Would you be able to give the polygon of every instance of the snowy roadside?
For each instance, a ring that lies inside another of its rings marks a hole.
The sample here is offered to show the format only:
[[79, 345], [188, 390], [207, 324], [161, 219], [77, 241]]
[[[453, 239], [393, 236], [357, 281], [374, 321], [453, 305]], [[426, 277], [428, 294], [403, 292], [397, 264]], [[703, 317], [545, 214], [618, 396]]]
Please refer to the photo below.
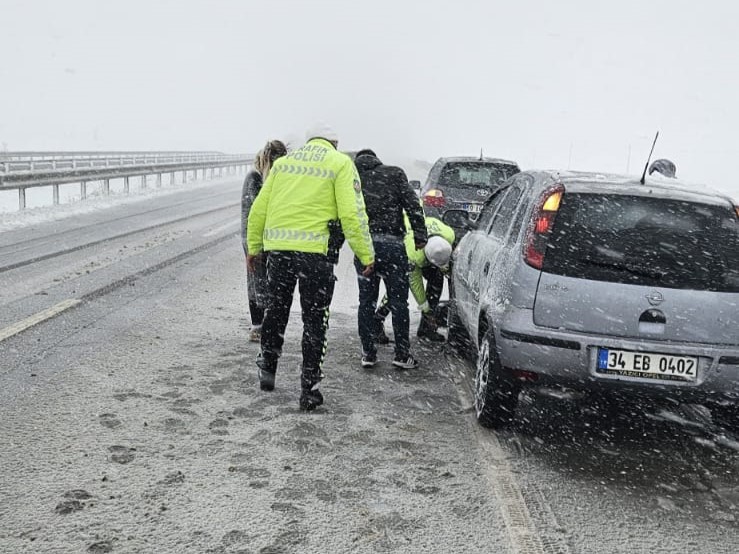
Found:
[[[130, 194], [126, 195], [121, 191], [111, 190], [110, 196], [103, 196], [101, 190], [91, 184], [88, 189], [88, 196], [86, 200], [80, 200], [79, 194], [63, 198], [59, 205], [44, 205], [19, 211], [16, 191], [8, 191], [14, 194], [0, 194], [0, 232], [7, 231], [103, 210], [116, 206], [149, 200], [154, 197], [207, 187], [218, 186], [238, 180], [242, 180], [242, 176], [232, 175], [205, 181], [199, 180], [189, 182], [185, 184], [164, 185], [160, 188], [154, 187], [150, 184], [144, 189], [136, 189], [132, 188]], [[51, 198], [50, 186], [33, 189]]]

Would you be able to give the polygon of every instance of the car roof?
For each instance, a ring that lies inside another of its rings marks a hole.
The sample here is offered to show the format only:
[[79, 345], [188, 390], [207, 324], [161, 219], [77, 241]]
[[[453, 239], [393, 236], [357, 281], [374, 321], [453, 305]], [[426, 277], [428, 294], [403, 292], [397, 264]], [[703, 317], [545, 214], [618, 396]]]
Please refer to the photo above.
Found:
[[514, 161], [496, 158], [467, 156], [456, 156], [454, 157], [441, 157], [436, 161], [435, 165], [447, 164], [448, 163], [463, 162], [467, 163], [472, 162], [494, 163], [518, 166], [518, 164]]
[[543, 181], [545, 186], [560, 182], [573, 192], [594, 192], [639, 195], [653, 195], [687, 201], [720, 204], [727, 202], [733, 205], [733, 200], [728, 196], [702, 184], [692, 183], [682, 180], [654, 175], [645, 177], [645, 182], [643, 186], [637, 176], [592, 172], [587, 172], [564, 170], [548, 170], [544, 171], [525, 171]]

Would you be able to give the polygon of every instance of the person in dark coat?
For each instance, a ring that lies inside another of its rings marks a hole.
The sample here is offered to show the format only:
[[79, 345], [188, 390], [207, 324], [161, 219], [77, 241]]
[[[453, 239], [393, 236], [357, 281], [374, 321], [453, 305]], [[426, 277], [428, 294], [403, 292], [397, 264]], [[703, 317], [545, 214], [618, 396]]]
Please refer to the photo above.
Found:
[[388, 296], [395, 338], [395, 357], [392, 363], [396, 368], [407, 369], [418, 367], [418, 363], [410, 352], [408, 295], [409, 291], [409, 263], [404, 242], [406, 232], [405, 215], [409, 220], [416, 248], [423, 248], [427, 240], [427, 232], [422, 207], [403, 170], [399, 167], [384, 165], [372, 150], [364, 149], [356, 153], [355, 164], [359, 174], [375, 252], [375, 272], [369, 276], [361, 275], [362, 265], [355, 259], [359, 288], [358, 330], [362, 344], [361, 366], [367, 368], [374, 366], [377, 361], [374, 314], [377, 307], [380, 279], [384, 281]]
[[[242, 190], [241, 213], [241, 223], [242, 243], [245, 255], [247, 254], [247, 223], [250, 209], [268, 175], [270, 168], [276, 159], [287, 154], [287, 149], [284, 143], [278, 140], [271, 140], [256, 154], [253, 169], [247, 173]], [[247, 287], [251, 327], [249, 338], [250, 342], [260, 342], [261, 336], [261, 328], [264, 315], [264, 308], [268, 292], [267, 280], [266, 260], [263, 256], [256, 260], [254, 273], [247, 272]]]

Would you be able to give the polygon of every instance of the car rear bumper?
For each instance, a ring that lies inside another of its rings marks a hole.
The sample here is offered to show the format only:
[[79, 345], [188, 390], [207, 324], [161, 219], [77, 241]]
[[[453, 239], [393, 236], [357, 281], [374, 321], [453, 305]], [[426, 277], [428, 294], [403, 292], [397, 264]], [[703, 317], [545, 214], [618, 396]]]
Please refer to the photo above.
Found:
[[[533, 325], [533, 311], [525, 309], [515, 309], [508, 312], [496, 332], [496, 340], [503, 367], [512, 370], [520, 370], [536, 374], [535, 385], [560, 385], [577, 389], [616, 390], [631, 391], [637, 393], [686, 397], [698, 400], [730, 398], [739, 400], [739, 346], [708, 345], [600, 336], [539, 327]], [[698, 357], [698, 373], [695, 382], [679, 381], [666, 381], [652, 378], [606, 375], [596, 372], [598, 347], [648, 353]], [[534, 375], [527, 375], [528, 379], [534, 379]]]

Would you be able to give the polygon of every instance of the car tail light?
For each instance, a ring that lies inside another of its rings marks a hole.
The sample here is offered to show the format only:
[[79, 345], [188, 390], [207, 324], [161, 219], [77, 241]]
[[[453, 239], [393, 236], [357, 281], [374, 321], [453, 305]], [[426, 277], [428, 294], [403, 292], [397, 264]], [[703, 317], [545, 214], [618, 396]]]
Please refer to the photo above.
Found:
[[735, 206], [734, 207], [735, 211], [738, 218], [739, 218], [739, 205]]
[[444, 207], [446, 203], [446, 200], [441, 189], [431, 189], [424, 195], [423, 200], [424, 206], [435, 207]]
[[537, 269], [541, 269], [543, 265], [545, 252], [548, 238], [550, 234], [565, 190], [562, 185], [557, 185], [544, 193], [538, 203], [535, 210], [526, 236], [524, 257], [527, 264]]
[[521, 381], [528, 382], [536, 382], [538, 379], [538, 375], [536, 372], [525, 370], [513, 370], [512, 373], [515, 378]]

